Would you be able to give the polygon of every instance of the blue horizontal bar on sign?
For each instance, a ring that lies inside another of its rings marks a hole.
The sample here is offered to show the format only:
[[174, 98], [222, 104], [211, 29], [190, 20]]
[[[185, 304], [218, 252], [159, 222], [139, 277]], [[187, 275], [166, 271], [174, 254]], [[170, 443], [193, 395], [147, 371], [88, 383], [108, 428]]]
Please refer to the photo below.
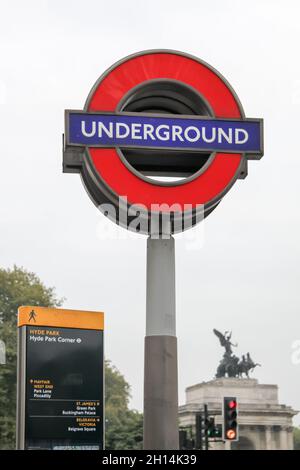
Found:
[[227, 152], [262, 154], [262, 119], [248, 119], [238, 120], [196, 117], [192, 116], [183, 117], [170, 115], [162, 116], [138, 113], [134, 114], [130, 113], [91, 113], [71, 111], [67, 111], [66, 117], [67, 135], [67, 145], [74, 145], [96, 147], [111, 147], [190, 150]]

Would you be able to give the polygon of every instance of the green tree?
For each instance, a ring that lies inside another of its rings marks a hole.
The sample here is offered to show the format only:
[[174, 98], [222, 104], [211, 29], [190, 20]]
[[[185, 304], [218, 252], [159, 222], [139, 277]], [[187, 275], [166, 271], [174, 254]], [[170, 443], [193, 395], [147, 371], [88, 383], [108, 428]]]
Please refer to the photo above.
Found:
[[[6, 348], [6, 365], [0, 365], [0, 449], [15, 449], [15, 420], [16, 398], [16, 373], [17, 351], [17, 310], [20, 305], [30, 305], [50, 307], [59, 307], [63, 301], [56, 297], [54, 289], [45, 286], [36, 275], [21, 268], [15, 267], [11, 270], [0, 269], [0, 340], [4, 341]], [[130, 396], [130, 387], [118, 370], [107, 360], [105, 366], [106, 425], [106, 449], [140, 449], [142, 444], [142, 428], [143, 418], [141, 414], [128, 408]]]
[[143, 415], [135, 410], [130, 410], [128, 406], [130, 397], [130, 387], [121, 373], [108, 361], [105, 362], [105, 403], [106, 439], [106, 449], [110, 450], [141, 449], [143, 437]]
[[300, 427], [295, 427], [294, 430], [294, 449], [296, 450], [300, 450]]
[[6, 365], [0, 365], [0, 449], [13, 449], [15, 446], [15, 420], [16, 398], [16, 373], [17, 351], [17, 311], [19, 306], [24, 305], [30, 305], [52, 307], [58, 306], [62, 303], [56, 296], [53, 288], [47, 288], [36, 275], [24, 269], [15, 266], [13, 269], [0, 269], [0, 339], [5, 343], [6, 351]]

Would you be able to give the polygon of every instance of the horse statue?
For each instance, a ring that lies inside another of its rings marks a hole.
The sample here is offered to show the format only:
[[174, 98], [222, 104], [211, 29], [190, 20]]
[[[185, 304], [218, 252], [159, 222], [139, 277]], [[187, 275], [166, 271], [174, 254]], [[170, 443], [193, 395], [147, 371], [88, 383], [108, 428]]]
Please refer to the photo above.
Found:
[[244, 356], [246, 355], [242, 355], [242, 359], [240, 361], [238, 365], [238, 376], [242, 378], [243, 376], [244, 373], [248, 379], [249, 377], [249, 372], [253, 372], [253, 371], [257, 366], [261, 366], [262, 365], [258, 363], [254, 363], [254, 362], [251, 358], [249, 353], [247, 353], [247, 357]]
[[247, 378], [249, 378], [249, 372], [253, 372], [253, 370], [258, 366], [262, 366], [258, 363], [255, 363], [250, 356], [249, 352], [240, 359], [233, 354], [232, 348], [237, 346], [237, 344], [233, 344], [231, 341], [232, 332], [226, 331], [223, 335], [219, 330], [213, 329], [214, 334], [217, 336], [220, 342], [221, 346], [225, 348], [222, 360], [220, 362], [216, 372], [216, 378], [226, 377], [235, 378], [243, 378], [243, 374]]

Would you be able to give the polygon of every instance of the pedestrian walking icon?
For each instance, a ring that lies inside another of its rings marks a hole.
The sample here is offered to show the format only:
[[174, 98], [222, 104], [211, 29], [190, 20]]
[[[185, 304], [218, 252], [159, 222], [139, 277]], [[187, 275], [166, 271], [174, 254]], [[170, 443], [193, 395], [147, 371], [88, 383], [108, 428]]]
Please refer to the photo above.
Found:
[[35, 314], [34, 310], [32, 310], [29, 315], [29, 320], [27, 321], [31, 322], [32, 319], [36, 324], [36, 312]]

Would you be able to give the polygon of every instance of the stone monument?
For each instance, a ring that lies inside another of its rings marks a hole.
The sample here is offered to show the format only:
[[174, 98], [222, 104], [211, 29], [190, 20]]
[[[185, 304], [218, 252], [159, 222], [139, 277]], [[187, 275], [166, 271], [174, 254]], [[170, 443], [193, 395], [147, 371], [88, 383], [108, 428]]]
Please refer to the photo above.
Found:
[[[240, 359], [233, 355], [232, 347], [236, 347], [231, 341], [231, 333], [225, 332], [224, 335], [216, 330], [213, 332], [219, 337], [221, 345], [226, 349], [217, 370], [215, 379], [188, 387], [186, 391], [186, 404], [179, 407], [179, 422], [181, 427], [190, 427], [195, 428], [195, 414], [203, 409], [205, 403], [208, 407], [209, 416], [215, 416], [215, 424], [222, 424], [222, 405], [224, 396], [237, 396], [238, 406], [239, 440], [228, 444], [232, 450], [286, 450], [293, 449], [293, 427], [292, 418], [298, 413], [289, 406], [278, 403], [278, 385], [259, 384], [257, 380], [249, 377], [249, 372], [259, 365], [252, 361], [249, 353]], [[225, 449], [225, 444], [221, 442], [214, 442], [210, 440], [210, 449], [219, 450]]]

